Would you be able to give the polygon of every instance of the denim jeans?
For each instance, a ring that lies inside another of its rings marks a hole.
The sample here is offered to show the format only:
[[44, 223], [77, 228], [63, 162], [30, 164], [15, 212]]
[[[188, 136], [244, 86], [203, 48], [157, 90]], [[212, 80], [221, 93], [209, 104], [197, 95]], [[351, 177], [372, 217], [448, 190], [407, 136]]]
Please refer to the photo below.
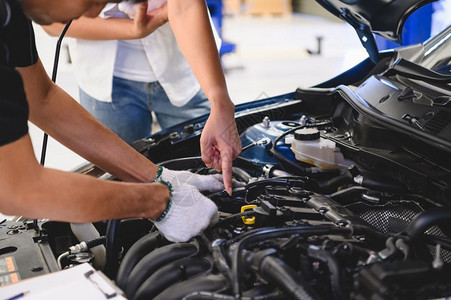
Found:
[[188, 103], [181, 107], [177, 107], [171, 104], [164, 90], [158, 82], [145, 83], [114, 77], [113, 81], [112, 102], [103, 102], [89, 96], [84, 91], [80, 89], [80, 102], [94, 117], [124, 140], [129, 143], [145, 137], [151, 134], [152, 124], [152, 110], [155, 114], [158, 122], [162, 129], [166, 128], [187, 120], [206, 114], [210, 113], [210, 103], [204, 93], [200, 90]]

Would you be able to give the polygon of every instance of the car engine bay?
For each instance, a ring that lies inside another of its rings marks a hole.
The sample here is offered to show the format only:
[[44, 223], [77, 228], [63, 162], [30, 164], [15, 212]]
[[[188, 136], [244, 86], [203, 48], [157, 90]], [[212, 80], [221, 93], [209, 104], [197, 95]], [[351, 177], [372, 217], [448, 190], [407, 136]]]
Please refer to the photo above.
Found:
[[[344, 74], [324, 84], [237, 107], [236, 120], [243, 148], [233, 167], [233, 177], [244, 186], [235, 187], [232, 196], [222, 191], [205, 195], [218, 206], [221, 220], [187, 243], [169, 243], [154, 227], [151, 221], [142, 219], [112, 220], [87, 225], [81, 231], [96, 229], [98, 238], [77, 250], [75, 245], [82, 241], [71, 224], [48, 221], [4, 221], [0, 226], [0, 238], [8, 239], [8, 247], [0, 247], [0, 254], [13, 256], [23, 279], [86, 262], [92, 263], [115, 281], [129, 299], [431, 299], [451, 296], [451, 234], [449, 225], [451, 218], [451, 97], [449, 73], [450, 28], [428, 44], [385, 53], [379, 64], [363, 61], [352, 73]], [[161, 165], [173, 170], [187, 170], [200, 174], [212, 174], [217, 171], [206, 168], [199, 156], [199, 138], [206, 119], [202, 117], [161, 132], [134, 143], [135, 149]], [[441, 50], [446, 56], [436, 60], [445, 71], [431, 73], [412, 65], [420, 52], [424, 54], [423, 61], [427, 61], [427, 53]], [[94, 165], [86, 164], [76, 171], [108, 180], [117, 180]], [[96, 254], [86, 248], [106, 246]], [[445, 39], [449, 46], [436, 46]]]

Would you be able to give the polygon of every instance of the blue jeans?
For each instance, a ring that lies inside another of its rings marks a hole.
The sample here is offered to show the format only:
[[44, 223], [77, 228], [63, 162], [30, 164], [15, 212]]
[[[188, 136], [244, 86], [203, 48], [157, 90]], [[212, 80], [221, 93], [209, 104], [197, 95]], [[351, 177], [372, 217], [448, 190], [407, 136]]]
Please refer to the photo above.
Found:
[[113, 81], [112, 102], [105, 102], [97, 100], [88, 95], [80, 88], [80, 102], [94, 117], [128, 143], [141, 139], [151, 134], [152, 124], [152, 111], [154, 112], [161, 127], [163, 129], [205, 114], [210, 113], [210, 103], [204, 93], [200, 90], [188, 103], [181, 107], [177, 107], [171, 104], [164, 90], [158, 82], [145, 83], [114, 77]]

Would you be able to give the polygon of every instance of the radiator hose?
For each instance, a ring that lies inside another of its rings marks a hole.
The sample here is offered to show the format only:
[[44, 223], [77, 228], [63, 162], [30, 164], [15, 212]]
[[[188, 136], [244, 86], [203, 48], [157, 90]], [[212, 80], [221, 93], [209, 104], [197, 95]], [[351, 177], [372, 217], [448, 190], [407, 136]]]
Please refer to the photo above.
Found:
[[314, 299], [313, 292], [308, 290], [305, 286], [304, 281], [302, 276], [298, 274], [282, 260], [272, 255], [278, 252], [274, 249], [267, 249], [256, 253], [248, 252], [246, 259], [252, 269], [258, 273], [268, 281], [274, 284], [286, 293], [291, 299], [308, 300]]

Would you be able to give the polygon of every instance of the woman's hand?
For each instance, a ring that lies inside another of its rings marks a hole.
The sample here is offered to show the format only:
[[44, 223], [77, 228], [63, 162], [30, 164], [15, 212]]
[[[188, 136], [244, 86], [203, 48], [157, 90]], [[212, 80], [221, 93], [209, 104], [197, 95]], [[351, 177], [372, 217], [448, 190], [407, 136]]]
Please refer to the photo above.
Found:
[[231, 101], [225, 102], [213, 103], [210, 114], [203, 131], [200, 141], [202, 159], [207, 166], [215, 168], [218, 172], [222, 171], [223, 175], [225, 189], [230, 195], [232, 192], [232, 162], [241, 152], [241, 142], [238, 133], [234, 117], [234, 106]]
[[152, 11], [148, 13], [147, 10], [147, 2], [143, 2], [136, 5], [134, 13], [128, 13], [133, 19], [133, 25], [131, 29], [131, 34], [135, 39], [142, 38], [146, 37], [158, 28], [164, 24], [168, 21], [168, 15], [167, 4], [158, 9]]

